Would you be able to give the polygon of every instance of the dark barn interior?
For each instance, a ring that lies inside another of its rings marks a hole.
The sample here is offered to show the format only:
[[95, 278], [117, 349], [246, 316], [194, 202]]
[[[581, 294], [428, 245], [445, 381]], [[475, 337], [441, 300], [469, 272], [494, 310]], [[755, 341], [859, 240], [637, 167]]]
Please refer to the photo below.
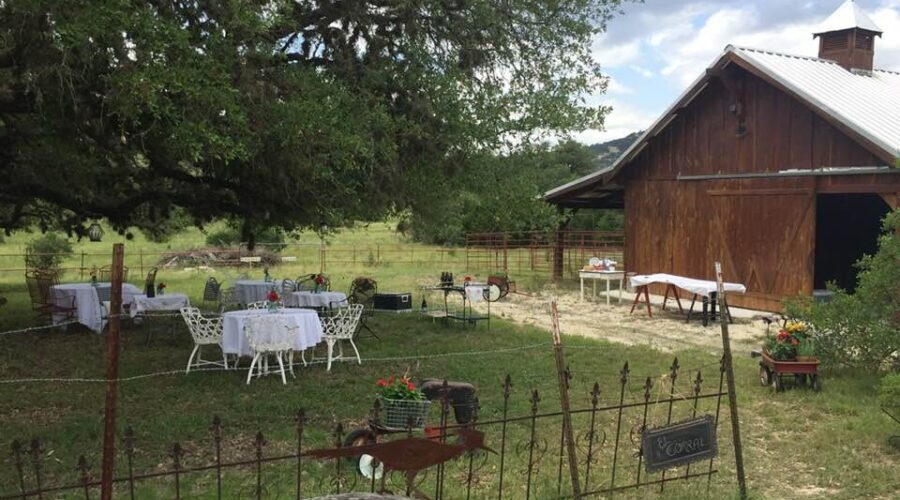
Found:
[[879, 195], [868, 193], [861, 194], [821, 194], [817, 196], [815, 258], [815, 272], [814, 285], [816, 289], [825, 289], [828, 282], [833, 282], [842, 288], [851, 292], [855, 290], [857, 269], [855, 263], [866, 254], [872, 255], [877, 249], [877, 240], [880, 233], [882, 219], [889, 211], [889, 206]]

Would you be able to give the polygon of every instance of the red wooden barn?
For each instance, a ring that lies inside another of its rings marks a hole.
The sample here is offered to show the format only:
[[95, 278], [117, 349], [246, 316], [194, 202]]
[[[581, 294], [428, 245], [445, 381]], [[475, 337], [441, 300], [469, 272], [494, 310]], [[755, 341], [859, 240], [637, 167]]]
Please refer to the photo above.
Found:
[[730, 46], [612, 166], [551, 190], [544, 197], [561, 208], [625, 208], [625, 267], [640, 273], [666, 272], [691, 277], [713, 279], [713, 261], [722, 260], [726, 280], [747, 284], [747, 295], [728, 299], [736, 305], [777, 311], [783, 298], [822, 289], [830, 280], [852, 290], [855, 283], [854, 261], [875, 248], [881, 218], [900, 201], [900, 168], [895, 168], [900, 154], [900, 73], [873, 69], [874, 43], [881, 33], [873, 21], [849, 0], [825, 22], [819, 33], [819, 57], [808, 57]]

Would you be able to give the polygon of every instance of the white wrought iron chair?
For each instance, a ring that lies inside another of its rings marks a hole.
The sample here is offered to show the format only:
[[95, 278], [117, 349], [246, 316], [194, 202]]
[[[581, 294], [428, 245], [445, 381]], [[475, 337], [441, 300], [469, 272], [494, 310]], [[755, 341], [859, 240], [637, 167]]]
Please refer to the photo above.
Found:
[[202, 360], [201, 353], [201, 347], [205, 345], [221, 345], [221, 342], [223, 333], [221, 317], [205, 317], [201, 314], [199, 309], [194, 307], [186, 307], [180, 309], [181, 314], [191, 333], [195, 345], [187, 364], [186, 375], [193, 368], [210, 365], [215, 366], [220, 366], [228, 369], [228, 364], [227, 355], [223, 352], [223, 362]]
[[256, 367], [258, 377], [264, 374], [269, 374], [268, 365], [268, 356], [273, 354], [278, 363], [283, 384], [286, 384], [284, 361], [285, 354], [289, 356], [288, 363], [290, 374], [294, 376], [292, 357], [296, 328], [286, 323], [283, 318], [276, 315], [261, 314], [248, 317], [244, 324], [244, 333], [254, 354], [247, 376], [247, 384], [249, 384]]
[[[323, 328], [323, 334], [322, 339], [326, 342], [327, 352], [327, 371], [331, 370], [332, 361], [343, 360], [343, 346], [342, 341], [349, 342], [355, 353], [358, 364], [361, 364], [361, 359], [357, 348], [353, 339], [357, 331], [360, 320], [364, 307], [362, 304], [351, 304], [346, 307], [337, 310], [333, 316], [326, 316], [320, 318]], [[337, 343], [338, 352], [335, 356], [334, 348]]]
[[252, 310], [262, 309], [266, 309], [268, 306], [268, 301], [255, 301], [257, 302], [252, 302], [247, 304], [247, 309]]

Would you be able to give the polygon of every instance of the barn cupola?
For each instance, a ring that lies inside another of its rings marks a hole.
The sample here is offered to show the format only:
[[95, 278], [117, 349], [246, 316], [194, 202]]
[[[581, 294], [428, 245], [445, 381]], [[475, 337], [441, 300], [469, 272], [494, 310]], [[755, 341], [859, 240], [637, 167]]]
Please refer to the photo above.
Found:
[[814, 37], [819, 37], [819, 58], [832, 60], [849, 70], [873, 71], [874, 41], [876, 36], [881, 36], [882, 32], [870, 17], [852, 0], [846, 0], [819, 28]]

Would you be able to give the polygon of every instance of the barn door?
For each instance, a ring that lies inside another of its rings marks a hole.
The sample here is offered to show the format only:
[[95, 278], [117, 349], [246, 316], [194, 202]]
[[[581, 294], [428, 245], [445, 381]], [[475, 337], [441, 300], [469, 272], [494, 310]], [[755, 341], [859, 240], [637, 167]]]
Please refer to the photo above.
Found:
[[813, 190], [801, 189], [748, 189], [707, 191], [712, 200], [713, 222], [710, 237], [710, 258], [722, 260], [727, 280], [745, 284], [748, 289], [748, 299], [756, 298], [765, 301], [776, 301], [786, 296], [811, 293], [814, 268], [815, 216], [815, 195]]

